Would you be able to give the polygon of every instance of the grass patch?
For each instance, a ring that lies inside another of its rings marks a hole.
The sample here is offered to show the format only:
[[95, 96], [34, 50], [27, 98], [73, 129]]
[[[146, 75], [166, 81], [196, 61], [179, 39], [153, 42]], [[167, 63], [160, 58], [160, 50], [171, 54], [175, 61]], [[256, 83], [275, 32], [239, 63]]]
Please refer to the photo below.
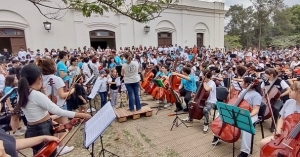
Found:
[[137, 129], [137, 131], [146, 143], [150, 145], [152, 147], [156, 146], [152, 143], [151, 144], [151, 139], [150, 139], [143, 133], [142, 133], [140, 129]]
[[165, 152], [165, 153], [167, 156], [168, 157], [180, 157], [180, 156], [177, 152], [170, 148], [167, 148]]

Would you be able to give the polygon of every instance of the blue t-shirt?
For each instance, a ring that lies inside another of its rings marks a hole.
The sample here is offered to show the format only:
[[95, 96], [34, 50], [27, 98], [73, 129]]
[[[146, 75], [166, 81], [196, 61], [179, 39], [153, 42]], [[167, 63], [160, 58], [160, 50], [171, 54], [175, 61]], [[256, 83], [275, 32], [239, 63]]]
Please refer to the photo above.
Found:
[[116, 63], [110, 63], [109, 66], [110, 70], [111, 69], [116, 67]]
[[190, 62], [193, 58], [193, 55], [191, 54], [188, 55], [188, 59]]
[[[57, 63], [57, 76], [59, 76], [60, 78], [59, 71], [63, 71], [65, 73], [69, 72], [68, 71], [68, 69], [66, 65], [64, 64], [66, 63], [64, 63], [60, 61]], [[70, 75], [67, 75], [63, 78], [62, 78], [64, 82], [68, 81], [70, 79], [69, 76]]]
[[117, 66], [120, 66], [122, 62], [121, 58], [119, 56], [115, 56], [114, 59], [115, 62]]
[[78, 62], [78, 66], [81, 70], [82, 68], [83, 62]]
[[189, 91], [196, 92], [197, 87], [196, 86], [196, 81], [194, 76], [193, 75], [189, 75], [190, 80], [182, 79], [181, 78], [181, 83], [183, 86], [185, 90]]
[[[7, 94], [10, 90], [14, 89], [12, 87], [8, 86], [7, 85], [4, 89], [4, 94]], [[17, 97], [17, 91], [14, 92], [10, 95], [10, 99], [13, 99]]]
[[155, 78], [159, 76], [162, 76], [162, 72], [160, 71], [158, 71], [155, 76]]

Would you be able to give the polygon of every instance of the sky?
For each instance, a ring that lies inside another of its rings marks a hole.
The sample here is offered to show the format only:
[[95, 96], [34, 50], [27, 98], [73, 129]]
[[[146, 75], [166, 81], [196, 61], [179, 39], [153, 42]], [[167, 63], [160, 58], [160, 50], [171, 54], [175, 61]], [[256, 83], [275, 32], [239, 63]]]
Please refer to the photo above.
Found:
[[[204, 1], [208, 1], [212, 2], [217, 1], [224, 2], [225, 4], [225, 9], [228, 10], [231, 5], [240, 4], [241, 6], [241, 4], [245, 6], [243, 7], [247, 7], [253, 4], [249, 1], [251, 0], [202, 0]], [[285, 4], [289, 6], [295, 5], [296, 4], [300, 4], [299, 0], [284, 0]]]

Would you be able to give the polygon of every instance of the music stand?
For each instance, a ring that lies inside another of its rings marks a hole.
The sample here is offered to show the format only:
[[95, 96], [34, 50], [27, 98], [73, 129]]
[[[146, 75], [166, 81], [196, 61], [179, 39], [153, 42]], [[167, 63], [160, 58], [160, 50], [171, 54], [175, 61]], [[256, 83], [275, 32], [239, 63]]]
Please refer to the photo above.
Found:
[[[233, 126], [237, 128], [252, 134], [254, 135], [255, 133], [255, 129], [251, 118], [250, 113], [248, 110], [242, 109], [238, 107], [221, 102], [217, 102], [216, 104], [218, 109], [220, 118], [222, 121], [222, 122]], [[233, 144], [233, 157], [234, 157], [235, 152], [234, 143]], [[222, 132], [222, 127], [219, 134], [219, 136]], [[218, 136], [217, 134], [216, 136]]]
[[[166, 88], [164, 84], [161, 80], [157, 79], [152, 79], [153, 82], [157, 87]], [[160, 103], [159, 102], [157, 107], [150, 107], [153, 108], [157, 108], [158, 109], [155, 115], [157, 115], [160, 110], [164, 109], [163, 105], [162, 107]], [[159, 90], [161, 90], [160, 88]]]
[[105, 149], [104, 146], [102, 136], [102, 134], [106, 129], [116, 118], [115, 112], [114, 111], [111, 105], [110, 101], [109, 101], [90, 119], [87, 121], [84, 127], [84, 139], [85, 137], [84, 145], [87, 150], [92, 144], [92, 150], [90, 153], [91, 157], [94, 157], [94, 144], [96, 140], [96, 139], [100, 137], [101, 143], [101, 151], [99, 152], [99, 156], [101, 156], [105, 157], [105, 153], [109, 153], [110, 155], [108, 156], [114, 156], [118, 157], [119, 156]]
[[[170, 130], [171, 132], [174, 126], [178, 127], [182, 124], [184, 124], [188, 129], [189, 125], [188, 127], [184, 122], [178, 115], [179, 115], [177, 109], [175, 114], [176, 116], [174, 120], [173, 119], [173, 124]], [[180, 103], [181, 104], [182, 103], [179, 97], [173, 89], [169, 89], [167, 90], [171, 90], [171, 91], [173, 95], [176, 99], [176, 103]], [[181, 123], [178, 122], [179, 120], [180, 122]]]

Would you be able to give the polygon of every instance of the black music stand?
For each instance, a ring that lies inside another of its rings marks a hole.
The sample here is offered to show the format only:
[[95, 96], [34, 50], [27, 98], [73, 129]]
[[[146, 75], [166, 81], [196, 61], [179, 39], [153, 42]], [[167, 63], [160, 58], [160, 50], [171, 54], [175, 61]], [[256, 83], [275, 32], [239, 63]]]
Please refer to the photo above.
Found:
[[[222, 121], [222, 122], [233, 126], [237, 128], [252, 134], [253, 136], [255, 133], [255, 129], [251, 118], [250, 113], [248, 110], [242, 109], [238, 107], [221, 102], [217, 102], [216, 104], [219, 112], [220, 118]], [[234, 144], [236, 143], [233, 143], [233, 157], [235, 156], [235, 148]], [[222, 133], [222, 129], [224, 128], [221, 128], [219, 135]]]
[[112, 156], [119, 157], [119, 156], [105, 149], [104, 146], [102, 136], [103, 133], [111, 123], [115, 120], [116, 116], [112, 107], [110, 101], [109, 101], [90, 119], [87, 121], [84, 127], [84, 139], [85, 137], [84, 145], [87, 150], [92, 144], [92, 149], [90, 153], [91, 157], [94, 157], [94, 144], [96, 140], [96, 139], [100, 137], [101, 145], [101, 150], [99, 153], [99, 157], [101, 156], [105, 157], [106, 152], [107, 153], [111, 155], [108, 156]]
[[[162, 81], [158, 79], [152, 79], [153, 82], [157, 87], [166, 88]], [[160, 110], [164, 109], [164, 105], [163, 107], [159, 102], [158, 105], [159, 106], [153, 107], [150, 108], [157, 108], [158, 109], [155, 115], [157, 115]]]
[[[189, 125], [188, 127], [185, 123], [178, 115], [180, 115], [176, 109], [176, 111], [175, 115], [176, 115], [175, 119], [173, 120], [173, 124], [170, 130], [171, 132], [174, 126], [178, 127], [182, 124], [186, 126], [188, 129]], [[169, 89], [167, 90], [171, 90], [171, 91], [173, 95], [176, 99], [176, 103], [178, 103], [182, 104], [182, 103], [179, 97], [175, 92], [173, 89]], [[179, 122], [180, 120], [180, 124]]]

